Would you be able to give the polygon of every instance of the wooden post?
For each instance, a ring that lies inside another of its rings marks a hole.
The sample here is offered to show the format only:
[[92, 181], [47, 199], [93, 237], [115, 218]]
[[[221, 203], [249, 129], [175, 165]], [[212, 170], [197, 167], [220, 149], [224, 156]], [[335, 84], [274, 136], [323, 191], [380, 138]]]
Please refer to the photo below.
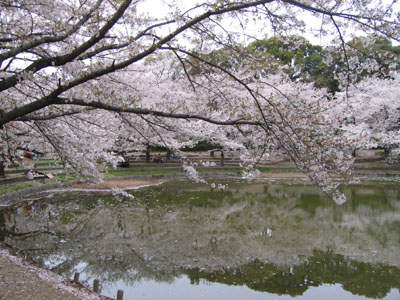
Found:
[[5, 240], [6, 234], [6, 222], [5, 224], [6, 216], [6, 207], [0, 207], [0, 242], [6, 241]]
[[74, 280], [73, 281], [77, 284], [79, 284], [79, 275], [80, 275], [78, 272], [74, 274]]
[[44, 262], [43, 258], [39, 258], [38, 261], [38, 266], [39, 268], [43, 268], [44, 266]]
[[123, 290], [118, 290], [117, 295], [117, 300], [123, 300]]
[[93, 291], [97, 293], [99, 293], [99, 280], [97, 279], [95, 279], [93, 283]]

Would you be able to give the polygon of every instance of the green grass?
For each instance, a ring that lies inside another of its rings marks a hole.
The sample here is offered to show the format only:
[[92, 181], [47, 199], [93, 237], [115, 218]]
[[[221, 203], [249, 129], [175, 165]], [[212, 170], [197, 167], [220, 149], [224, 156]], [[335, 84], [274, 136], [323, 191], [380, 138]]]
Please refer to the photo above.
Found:
[[44, 159], [34, 159], [33, 161], [34, 163], [47, 164], [56, 164], [61, 165], [61, 160]]
[[293, 167], [294, 168], [276, 168], [260, 167], [262, 168], [257, 168], [260, 172], [265, 173], [271, 172], [275, 173], [279, 173], [296, 172], [301, 172], [299, 171]]
[[[148, 175], [157, 175], [180, 174], [184, 174], [184, 171], [178, 167], [175, 169], [158, 169], [146, 170], [143, 168], [139, 169], [125, 170], [112, 170], [104, 174], [104, 177], [107, 178], [122, 176]], [[216, 169], [208, 168], [203, 168], [198, 170], [199, 173], [241, 173], [242, 170], [239, 168]]]
[[385, 157], [385, 152], [383, 151], [378, 151], [377, 153], [376, 151], [374, 155], [377, 156], [381, 157]]
[[162, 170], [132, 170], [126, 171], [114, 170], [104, 174], [104, 178], [108, 178], [121, 176], [125, 176], [144, 175], [157, 175], [172, 174], [176, 173], [180, 174], [184, 172], [180, 170], [164, 170], [160, 169]]
[[243, 170], [239, 168], [234, 168], [220, 169], [216, 169], [208, 168], [210, 169], [205, 168], [203, 169], [196, 170], [199, 172], [197, 173], [238, 173], [238, 174], [242, 173]]
[[37, 183], [35, 182], [21, 182], [23, 183], [19, 183], [13, 184], [0, 186], [0, 195], [2, 195], [16, 191], [37, 186]]
[[70, 175], [60, 174], [55, 176], [57, 177], [53, 179], [47, 181], [47, 183], [51, 182], [55, 181], [54, 182], [58, 181], [59, 182], [67, 182], [80, 179], [76, 176], [74, 175]]
[[68, 175], [59, 175], [52, 179], [45, 179], [44, 181], [40, 180], [20, 182], [18, 183], [14, 183], [2, 185], [0, 187], [0, 196], [9, 193], [25, 189], [58, 182], [68, 182], [74, 180], [78, 179], [77, 178], [76, 176]]

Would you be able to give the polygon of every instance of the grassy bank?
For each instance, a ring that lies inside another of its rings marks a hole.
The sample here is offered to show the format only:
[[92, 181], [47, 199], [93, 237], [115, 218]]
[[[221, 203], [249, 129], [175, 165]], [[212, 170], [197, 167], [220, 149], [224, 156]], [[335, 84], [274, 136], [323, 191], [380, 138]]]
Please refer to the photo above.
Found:
[[[134, 167], [128, 169], [124, 168], [112, 169], [103, 175], [105, 179], [116, 177], [129, 176], [149, 176], [153, 175], [158, 176], [176, 174], [184, 174], [183, 170], [178, 166], [171, 168], [163, 168], [163, 165], [159, 165], [156, 169], [154, 164], [150, 164], [147, 166]], [[31, 181], [25, 181], [0, 185], [0, 196], [9, 193], [29, 188], [41, 186], [58, 182], [64, 183], [79, 180], [83, 180], [84, 178], [72, 175], [58, 174], [52, 179], [38, 179]], [[357, 162], [355, 165], [355, 174], [362, 175], [371, 175], [375, 174], [379, 176], [400, 176], [400, 164], [387, 164], [383, 162]], [[282, 162], [266, 166], [262, 166], [258, 169], [263, 173], [279, 173], [298, 172], [293, 163], [287, 162]], [[205, 173], [214, 173], [218, 174], [225, 173], [236, 173], [240, 176], [242, 169], [238, 167], [228, 167], [224, 168], [219, 166], [216, 168], [199, 168], [198, 171], [200, 174]]]

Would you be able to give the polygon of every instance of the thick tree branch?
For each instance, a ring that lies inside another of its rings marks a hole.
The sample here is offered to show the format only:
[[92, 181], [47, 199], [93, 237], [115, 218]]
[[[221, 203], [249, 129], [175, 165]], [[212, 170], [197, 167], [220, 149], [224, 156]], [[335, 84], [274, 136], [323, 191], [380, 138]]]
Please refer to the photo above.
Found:
[[199, 120], [204, 121], [211, 124], [228, 126], [235, 125], [251, 125], [258, 126], [262, 124], [259, 122], [240, 119], [223, 121], [217, 120], [203, 116], [194, 114], [176, 113], [172, 113], [141, 108], [125, 108], [94, 101], [87, 102], [81, 99], [74, 99], [59, 98], [52, 104], [61, 105], [75, 105], [93, 108], [122, 113], [130, 113], [138, 115], [149, 115], [161, 117], [174, 119]]

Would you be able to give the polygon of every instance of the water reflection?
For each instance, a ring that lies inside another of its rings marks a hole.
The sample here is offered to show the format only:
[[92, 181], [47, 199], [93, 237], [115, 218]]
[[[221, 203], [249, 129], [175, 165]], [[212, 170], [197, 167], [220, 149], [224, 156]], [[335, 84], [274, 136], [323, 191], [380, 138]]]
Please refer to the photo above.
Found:
[[[400, 187], [394, 184], [352, 186], [343, 190], [349, 200], [344, 206], [338, 206], [319, 192], [316, 188], [309, 186], [257, 183], [229, 182], [226, 190], [214, 189], [204, 185], [182, 182], [171, 182], [155, 187], [134, 191], [135, 200], [114, 197], [107, 194], [91, 193], [84, 194], [71, 192], [38, 197], [3, 211], [0, 221], [5, 229], [1, 235], [8, 244], [36, 257], [43, 257], [48, 267], [70, 276], [78, 269], [88, 279], [99, 278], [106, 293], [117, 283], [126, 287], [147, 282], [176, 284], [178, 278], [187, 277], [192, 285], [200, 285], [205, 282], [222, 284], [232, 287], [244, 287], [264, 294], [297, 296], [303, 295], [313, 287], [341, 284], [344, 291], [370, 298], [383, 298], [388, 296], [393, 288], [400, 289]], [[208, 296], [200, 299], [212, 299]]]
[[246, 286], [256, 291], [266, 292], [274, 294], [296, 296], [302, 295], [311, 287], [316, 287], [326, 284], [341, 284], [344, 290], [348, 291], [355, 295], [364, 295], [370, 298], [382, 298], [388, 294], [393, 287], [400, 288], [400, 272], [399, 268], [380, 264], [374, 265], [366, 263], [358, 262], [340, 255], [335, 255], [329, 251], [327, 252], [315, 251], [314, 255], [309, 257], [307, 261], [299, 265], [288, 268], [269, 263], [264, 263], [257, 261], [248, 264], [234, 269], [226, 269], [210, 272], [205, 272], [199, 269], [184, 270], [183, 272], [189, 276], [192, 284], [199, 283], [202, 278], [208, 281], [222, 283], [227, 285]]

